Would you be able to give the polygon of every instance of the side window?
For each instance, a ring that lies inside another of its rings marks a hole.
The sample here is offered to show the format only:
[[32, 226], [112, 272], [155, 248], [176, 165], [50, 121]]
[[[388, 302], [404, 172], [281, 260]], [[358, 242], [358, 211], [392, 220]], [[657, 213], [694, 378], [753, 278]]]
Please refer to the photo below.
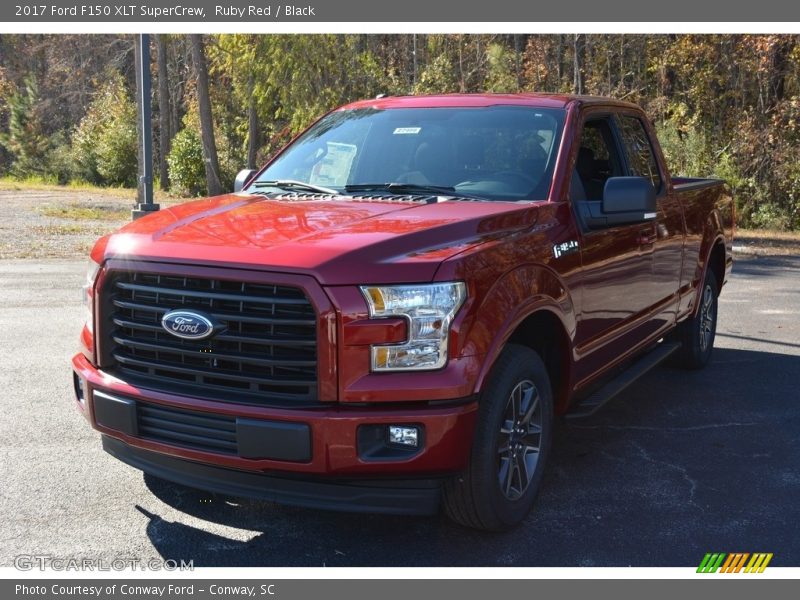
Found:
[[661, 189], [662, 182], [658, 167], [648, 135], [640, 119], [632, 116], [618, 116], [619, 130], [628, 160], [629, 176], [641, 176], [649, 179], [657, 192]]
[[612, 128], [607, 118], [586, 120], [581, 136], [581, 140], [572, 181], [571, 192], [573, 200], [601, 200], [606, 181], [611, 177], [622, 176], [622, 165], [617, 148]]

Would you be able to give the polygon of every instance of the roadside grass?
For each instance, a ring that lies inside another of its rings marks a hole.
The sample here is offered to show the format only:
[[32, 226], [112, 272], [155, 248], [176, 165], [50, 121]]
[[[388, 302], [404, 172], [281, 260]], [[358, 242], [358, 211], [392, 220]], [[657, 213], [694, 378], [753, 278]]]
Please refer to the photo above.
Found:
[[66, 223], [62, 224], [50, 224], [33, 226], [32, 231], [38, 236], [62, 236], [90, 234], [99, 236], [108, 233], [107, 228], [101, 227], [93, 227], [87, 224], [81, 223]]
[[[136, 199], [136, 189], [119, 187], [102, 187], [83, 182], [72, 182], [62, 185], [47, 178], [34, 176], [23, 179], [6, 176], [0, 178], [0, 191], [18, 191], [23, 193], [40, 192], [51, 194], [45, 203], [38, 202], [30, 206], [40, 216], [80, 222], [89, 221], [98, 221], [123, 223], [131, 219], [131, 211]], [[157, 190], [155, 200], [164, 206], [169, 206], [189, 199]]]
[[[24, 191], [69, 192], [77, 193], [82, 192], [93, 195], [110, 196], [115, 198], [128, 199], [133, 203], [136, 198], [137, 190], [133, 188], [117, 187], [105, 187], [79, 181], [71, 181], [66, 184], [60, 184], [53, 178], [37, 176], [32, 176], [22, 179], [6, 175], [0, 178], [0, 190], [11, 191], [17, 190]], [[158, 202], [174, 203], [189, 200], [171, 192], [166, 192], [154, 189], [154, 199]]]
[[0, 177], [0, 190], [40, 191], [57, 192], [62, 191], [79, 192], [128, 198], [134, 200], [136, 196], [136, 190], [132, 188], [112, 187], [102, 187], [83, 182], [74, 181], [64, 185], [59, 184], [56, 180], [37, 176], [32, 176], [22, 179], [9, 176]]
[[760, 229], [737, 229], [735, 236], [735, 240], [743, 240], [788, 241], [793, 241], [800, 242], [800, 231], [784, 231]]
[[800, 232], [794, 231], [790, 232], [760, 229], [737, 229], [734, 238], [734, 252], [743, 254], [760, 255], [771, 255], [796, 256], [800, 255]]
[[80, 221], [88, 220], [99, 221], [123, 221], [130, 218], [131, 211], [130, 208], [120, 208], [119, 206], [107, 205], [90, 205], [74, 203], [63, 205], [48, 205], [40, 208], [39, 211], [43, 216]]

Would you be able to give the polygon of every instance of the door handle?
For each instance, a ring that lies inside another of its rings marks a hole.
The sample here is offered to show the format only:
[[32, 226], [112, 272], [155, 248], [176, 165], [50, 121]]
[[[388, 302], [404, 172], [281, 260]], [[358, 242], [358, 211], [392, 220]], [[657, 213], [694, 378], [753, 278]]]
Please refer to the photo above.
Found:
[[648, 229], [641, 231], [638, 238], [638, 242], [640, 246], [651, 246], [656, 242], [657, 238], [657, 233], [653, 230]]

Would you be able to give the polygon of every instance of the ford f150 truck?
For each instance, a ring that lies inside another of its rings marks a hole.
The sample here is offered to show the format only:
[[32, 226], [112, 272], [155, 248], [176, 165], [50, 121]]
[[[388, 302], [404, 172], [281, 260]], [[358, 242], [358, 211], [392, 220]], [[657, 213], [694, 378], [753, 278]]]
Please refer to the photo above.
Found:
[[712, 355], [719, 293], [730, 272], [734, 214], [730, 189], [720, 180], [671, 178], [649, 120], [637, 106], [605, 98], [519, 94], [381, 98], [353, 103], [324, 115], [260, 170], [240, 173], [234, 193], [182, 204], [138, 219], [95, 244], [84, 289], [87, 312], [80, 353], [73, 360], [76, 403], [113, 456], [156, 477], [207, 490], [317, 508], [430, 515], [443, 505], [450, 518], [477, 529], [502, 530], [518, 524], [532, 508], [551, 448], [554, 417], [588, 415], [645, 371], [667, 358], [687, 368], [702, 368]]

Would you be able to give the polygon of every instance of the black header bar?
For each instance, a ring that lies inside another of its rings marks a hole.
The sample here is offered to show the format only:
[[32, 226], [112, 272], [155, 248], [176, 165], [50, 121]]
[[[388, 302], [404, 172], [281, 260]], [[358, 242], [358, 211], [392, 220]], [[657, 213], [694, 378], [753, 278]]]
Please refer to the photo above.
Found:
[[0, 23], [108, 22], [129, 23], [192, 23], [365, 22], [480, 22], [484, 23], [513, 22], [671, 22], [679, 25], [688, 22], [716, 23], [725, 22], [740, 22], [745, 27], [752, 22], [800, 22], [800, 3], [783, 0], [761, 0], [757, 2], [705, 0], [672, 0], [668, 2], [647, 2], [640, 0], [573, 0], [569, 2], [504, 0], [406, 0], [389, 2], [372, 0], [298, 0], [294, 2], [280, 2], [252, 0], [147, 0], [143, 2], [91, 0], [85, 3], [74, 0], [13, 0], [0, 3]]

